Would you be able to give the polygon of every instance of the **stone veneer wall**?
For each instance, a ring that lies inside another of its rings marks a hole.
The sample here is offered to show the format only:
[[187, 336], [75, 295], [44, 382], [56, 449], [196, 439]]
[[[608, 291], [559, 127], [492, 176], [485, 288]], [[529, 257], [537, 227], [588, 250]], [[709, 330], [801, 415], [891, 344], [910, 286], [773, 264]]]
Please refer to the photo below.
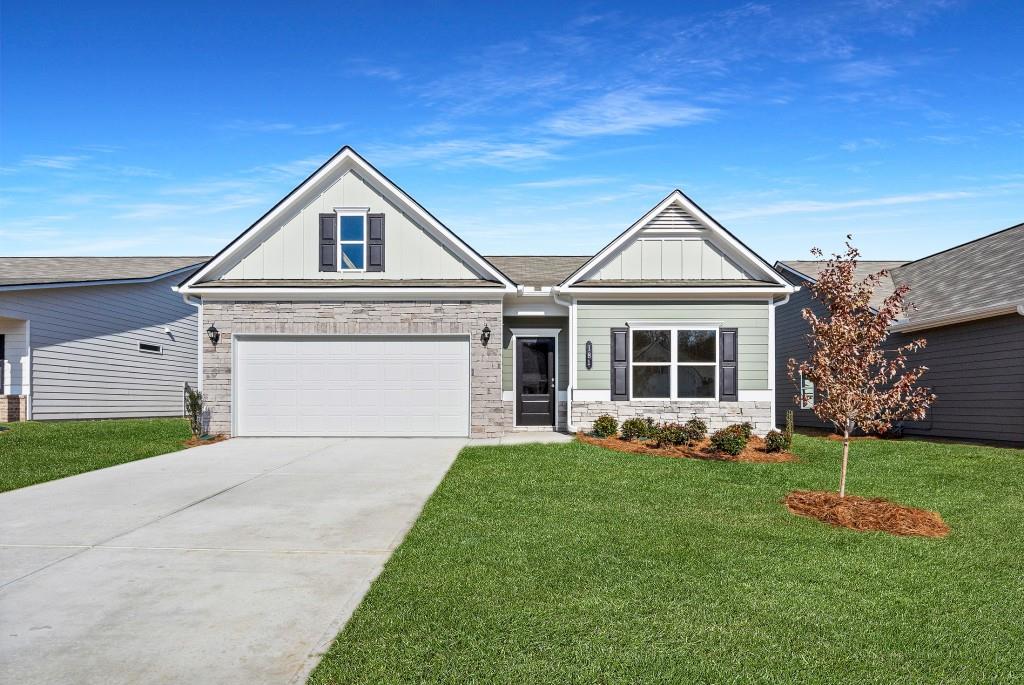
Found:
[[208, 403], [207, 432], [231, 434], [231, 407], [232, 337], [236, 334], [347, 335], [469, 335], [471, 351], [471, 436], [476, 437], [495, 437], [504, 433], [505, 415], [501, 394], [501, 342], [499, 334], [493, 334], [487, 347], [481, 343], [480, 333], [486, 324], [493, 331], [502, 331], [502, 303], [498, 300], [434, 300], [428, 301], [371, 301], [325, 302], [259, 301], [203, 302], [203, 326], [215, 325], [222, 335], [216, 347], [204, 335], [203, 354], [204, 394]]
[[590, 432], [594, 419], [603, 414], [610, 414], [620, 421], [634, 417], [650, 417], [657, 421], [685, 422], [695, 416], [706, 421], [711, 432], [732, 423], [749, 422], [753, 424], [755, 434], [762, 436], [772, 429], [771, 403], [767, 401], [714, 403], [677, 401], [671, 402], [644, 400], [628, 401], [574, 401], [572, 405], [573, 422], [576, 430]]
[[9, 423], [27, 421], [27, 396], [21, 395], [0, 395], [0, 423]]

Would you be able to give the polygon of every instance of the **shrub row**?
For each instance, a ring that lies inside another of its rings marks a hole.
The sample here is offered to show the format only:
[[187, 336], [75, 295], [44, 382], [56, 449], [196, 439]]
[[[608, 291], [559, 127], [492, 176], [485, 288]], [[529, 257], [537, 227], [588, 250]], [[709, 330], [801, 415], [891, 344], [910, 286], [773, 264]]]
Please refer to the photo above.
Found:
[[[683, 424], [675, 422], [664, 422], [659, 424], [649, 417], [635, 417], [623, 421], [620, 427], [615, 417], [606, 414], [598, 417], [594, 422], [592, 431], [594, 435], [600, 438], [613, 437], [618, 433], [623, 440], [650, 440], [658, 446], [690, 446], [707, 438], [707, 425], [702, 419], [694, 418]], [[753, 433], [753, 425], [749, 422], [730, 425], [713, 433], [710, 438], [711, 445], [715, 450], [735, 456], [741, 453], [747, 445]], [[765, 436], [764, 443], [766, 452], [779, 452], [789, 448], [791, 444], [792, 434], [789, 430], [782, 432], [773, 429]]]

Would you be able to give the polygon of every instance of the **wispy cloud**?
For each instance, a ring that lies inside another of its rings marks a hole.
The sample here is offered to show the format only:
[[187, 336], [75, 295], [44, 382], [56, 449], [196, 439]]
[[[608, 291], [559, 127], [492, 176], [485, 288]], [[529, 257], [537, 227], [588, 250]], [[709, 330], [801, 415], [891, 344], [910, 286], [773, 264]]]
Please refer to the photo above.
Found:
[[897, 72], [894, 66], [883, 60], [876, 59], [872, 60], [854, 60], [842, 63], [833, 67], [831, 71], [832, 78], [839, 82], [849, 84], [863, 84], [876, 81], [894, 76]]
[[401, 70], [395, 67], [383, 65], [373, 64], [361, 61], [357, 61], [347, 70], [352, 75], [364, 77], [371, 79], [382, 79], [388, 81], [399, 81], [403, 79], [403, 74]]
[[22, 167], [49, 169], [56, 170], [70, 170], [76, 168], [83, 162], [91, 158], [87, 155], [29, 155], [24, 158], [21, 163]]
[[556, 150], [564, 144], [554, 140], [540, 140], [524, 142], [509, 142], [478, 139], [452, 139], [421, 143], [396, 144], [388, 143], [369, 146], [372, 158], [381, 165], [410, 165], [430, 163], [440, 166], [487, 166], [507, 168], [531, 166], [541, 161], [553, 160], [558, 157]]
[[346, 124], [342, 122], [335, 122], [312, 125], [305, 125], [283, 122], [272, 122], [253, 120], [240, 120], [236, 119], [225, 123], [219, 126], [219, 129], [246, 134], [283, 133], [295, 135], [320, 135], [335, 132], [345, 128]]
[[715, 110], [693, 105], [684, 101], [662, 95], [658, 90], [633, 88], [610, 92], [562, 111], [548, 118], [543, 125], [553, 133], [573, 137], [608, 135], [636, 134], [659, 128], [685, 126], [707, 121], [714, 115]]
[[865, 150], [882, 148], [886, 145], [880, 140], [875, 138], [867, 137], [858, 139], [846, 141], [839, 146], [841, 150], [849, 152], [857, 152]]
[[592, 176], [577, 176], [573, 177], [557, 178], [538, 181], [521, 182], [515, 185], [520, 188], [539, 189], [557, 189], [590, 186], [610, 183], [614, 180], [608, 177]]

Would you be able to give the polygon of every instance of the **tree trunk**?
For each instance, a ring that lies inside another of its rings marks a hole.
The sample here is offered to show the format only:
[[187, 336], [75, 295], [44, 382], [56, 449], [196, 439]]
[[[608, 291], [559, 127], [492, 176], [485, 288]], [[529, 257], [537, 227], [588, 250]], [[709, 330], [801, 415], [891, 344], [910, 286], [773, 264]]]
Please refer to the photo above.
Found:
[[849, 427], [844, 427], [843, 452], [840, 486], [839, 493], [841, 498], [845, 496], [849, 447]]

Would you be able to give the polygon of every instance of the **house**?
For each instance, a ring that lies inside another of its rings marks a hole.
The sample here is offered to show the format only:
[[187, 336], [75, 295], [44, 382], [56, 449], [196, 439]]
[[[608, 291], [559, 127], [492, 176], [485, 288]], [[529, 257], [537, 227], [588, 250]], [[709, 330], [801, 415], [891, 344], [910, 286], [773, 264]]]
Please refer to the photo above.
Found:
[[[926, 348], [914, 354], [911, 363], [929, 367], [921, 383], [933, 389], [938, 399], [923, 421], [904, 423], [904, 433], [912, 435], [1024, 444], [1024, 267], [1024, 223], [914, 261], [861, 261], [858, 266], [860, 278], [884, 269], [890, 272], [876, 291], [873, 304], [878, 304], [899, 285], [906, 284], [910, 289], [907, 300], [914, 307], [892, 327], [890, 342], [894, 346], [922, 337], [928, 342]], [[807, 306], [821, 313], [825, 309], [813, 296], [809, 287], [825, 264], [814, 261], [783, 261], [774, 266], [800, 290], [778, 309], [776, 323], [776, 404], [780, 416], [792, 409], [796, 426], [831, 427], [818, 420], [812, 409], [815, 396], [813, 385], [798, 378], [796, 385], [787, 377], [787, 359], [806, 360], [809, 354], [808, 328], [800, 313]]]
[[184, 383], [197, 383], [197, 311], [172, 292], [171, 287], [207, 259], [203, 257], [0, 257], [0, 422], [30, 419], [79, 419], [166, 416], [182, 416]]
[[761, 434], [773, 424], [774, 304], [795, 290], [774, 269], [677, 189], [595, 255], [582, 257], [536, 255], [484, 257], [354, 151], [346, 146], [179, 286], [180, 295], [201, 307], [203, 389], [209, 405], [209, 430], [234, 435], [395, 435], [494, 436], [516, 430], [587, 429], [599, 414], [685, 420], [696, 414], [714, 425], [749, 420]]

